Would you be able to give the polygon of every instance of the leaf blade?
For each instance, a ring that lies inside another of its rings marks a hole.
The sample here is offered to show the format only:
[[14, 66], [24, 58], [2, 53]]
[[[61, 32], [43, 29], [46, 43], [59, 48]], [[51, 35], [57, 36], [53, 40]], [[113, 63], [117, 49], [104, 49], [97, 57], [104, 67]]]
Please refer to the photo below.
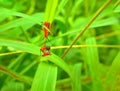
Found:
[[44, 62], [41, 62], [38, 66], [35, 76], [33, 82], [31, 89], [31, 91], [55, 91], [55, 88], [57, 76], [57, 67], [54, 65], [49, 64]]

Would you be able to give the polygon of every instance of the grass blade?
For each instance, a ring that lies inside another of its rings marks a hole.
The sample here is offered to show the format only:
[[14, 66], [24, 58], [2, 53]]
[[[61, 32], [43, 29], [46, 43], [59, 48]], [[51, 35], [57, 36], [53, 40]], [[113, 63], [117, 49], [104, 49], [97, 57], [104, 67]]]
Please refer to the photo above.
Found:
[[25, 52], [31, 53], [36, 55], [40, 55], [39, 47], [33, 44], [31, 44], [23, 42], [15, 41], [3, 39], [0, 39], [0, 46], [5, 46], [12, 47], [18, 50], [21, 50]]
[[[26, 18], [20, 18], [9, 22], [5, 24], [0, 25], [0, 32], [5, 32], [6, 30], [18, 27], [22, 27], [24, 29], [28, 29], [32, 27], [34, 25], [38, 23], [34, 22], [31, 20], [25, 17]], [[43, 14], [41, 13], [37, 13], [31, 16], [29, 16], [31, 19], [34, 18], [34, 20], [39, 20], [39, 22], [42, 22], [43, 20]]]
[[[98, 55], [98, 51], [97, 48], [91, 48], [93, 47], [89, 48], [86, 48], [86, 53], [87, 51], [86, 55], [87, 61], [86, 59], [87, 62], [87, 66], [88, 64], [90, 74], [92, 79], [92, 85], [93, 83], [92, 91], [104, 91], [102, 86], [101, 77], [101, 70], [99, 69], [101, 69]], [[90, 44], [96, 45], [96, 42], [94, 38], [89, 38], [86, 40], [86, 44], [88, 45], [92, 45]]]
[[[116, 86], [116, 82], [117, 76], [115, 75], [120, 74], [120, 52], [119, 52], [113, 61], [113, 62], [108, 72], [107, 71], [106, 82], [106, 91], [116, 91], [115, 88], [116, 90], [115, 84]], [[112, 83], [112, 84], [111, 85], [111, 83]]]
[[60, 5], [59, 3], [58, 8], [56, 12], [57, 12], [56, 15], [58, 15], [64, 7], [68, 1], [69, 0], [61, 0]]
[[42, 57], [41, 60], [44, 61], [48, 60], [56, 65], [62, 69], [67, 73], [70, 78], [71, 81], [74, 82], [74, 79], [72, 69], [70, 69], [70, 67], [63, 61], [65, 60], [63, 60], [59, 57], [56, 55], [52, 53], [51, 54], [51, 55], [46, 57]]
[[41, 62], [38, 66], [38, 68], [35, 75], [32, 86], [31, 91], [55, 91], [56, 80], [57, 78], [57, 67], [55, 65], [43, 62]]
[[73, 78], [71, 69], [69, 67], [64, 61], [64, 60], [61, 59], [61, 58], [56, 55], [52, 53], [51, 55], [46, 58], [51, 61], [51, 62], [55, 64], [61, 68], [72, 78]]
[[30, 85], [31, 85], [31, 79], [27, 77], [20, 75], [12, 71], [11, 71], [5, 67], [1, 65], [0, 66], [0, 72], [2, 72], [18, 80], [26, 83]]
[[19, 82], [10, 82], [10, 83], [4, 86], [3, 87], [1, 90], [2, 91], [24, 91], [24, 84]]
[[82, 63], [78, 63], [76, 64], [75, 65], [73, 70], [74, 72], [74, 78], [73, 82], [74, 80], [73, 85], [73, 91], [82, 91], [81, 86], [81, 81], [80, 83], [81, 77], [81, 73], [82, 67]]
[[44, 20], [47, 21], [49, 21], [51, 23], [53, 20], [55, 15], [56, 7], [57, 9], [58, 0], [47, 0], [47, 2], [46, 7]]
[[[32, 17], [26, 14], [18, 12], [4, 8], [2, 8], [1, 7], [0, 12], [1, 10], [0, 15], [8, 17], [9, 16], [13, 16], [22, 17], [32, 21], [33, 22], [37, 24], [41, 25], [41, 21], [39, 20], [41, 16], [40, 15], [39, 19], [37, 19], [34, 17]], [[41, 19], [42, 19], [42, 18], [41, 17]]]

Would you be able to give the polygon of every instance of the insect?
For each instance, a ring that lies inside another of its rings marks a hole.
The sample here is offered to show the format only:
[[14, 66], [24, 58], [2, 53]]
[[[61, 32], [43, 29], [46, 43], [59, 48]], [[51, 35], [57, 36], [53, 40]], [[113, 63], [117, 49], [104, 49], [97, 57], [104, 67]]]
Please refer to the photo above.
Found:
[[[45, 22], [43, 23], [45, 27], [43, 28], [45, 40], [44, 46], [40, 48], [40, 51], [43, 53], [42, 56], [46, 56], [50, 55], [50, 46], [46, 46], [46, 40], [48, 39], [49, 31], [47, 30], [50, 29], [50, 23], [49, 22]], [[47, 27], [48, 29], [46, 29]]]
[[[50, 28], [50, 23], [49, 22], [45, 22], [43, 23], [45, 27], [43, 28], [44, 34], [44, 36], [47, 40], [49, 33], [48, 28], [49, 30]], [[45, 28], [46, 26], [48, 29]]]
[[40, 49], [42, 52], [43, 53], [42, 56], [46, 56], [50, 55], [50, 46], [45, 46]]

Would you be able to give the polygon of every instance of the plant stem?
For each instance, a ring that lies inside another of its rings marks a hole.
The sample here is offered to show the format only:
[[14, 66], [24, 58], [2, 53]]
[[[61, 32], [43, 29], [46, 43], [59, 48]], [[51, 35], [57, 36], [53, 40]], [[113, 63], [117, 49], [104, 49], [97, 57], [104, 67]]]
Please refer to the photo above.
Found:
[[31, 85], [32, 79], [29, 78], [29, 79], [20, 75], [19, 75], [16, 73], [7, 69], [7, 68], [1, 65], [0, 66], [0, 72], [2, 72], [18, 80], [26, 83], [30, 85]]
[[[105, 45], [99, 44], [101, 45], [73, 45], [72, 48], [77, 48], [90, 47], [94, 47], [107, 48], [120, 48], [120, 45]], [[55, 47], [51, 47], [51, 49], [58, 49], [65, 48], [69, 48], [71, 46], [53, 46]]]
[[115, 4], [113, 9], [114, 9], [120, 4], [120, 0], [118, 0]]
[[78, 35], [73, 41], [69, 47], [69, 48], [65, 50], [65, 51], [61, 57], [61, 58], [65, 58], [64, 57], [69, 51], [72, 47], [83, 34], [89, 27], [93, 22], [100, 14], [112, 1], [113, 0], [107, 0], [107, 1], [95, 14], [91, 19], [82, 30]]
[[17, 51], [15, 52], [10, 52], [4, 53], [0, 53], [0, 56], [12, 55], [13, 54], [23, 53], [23, 51]]

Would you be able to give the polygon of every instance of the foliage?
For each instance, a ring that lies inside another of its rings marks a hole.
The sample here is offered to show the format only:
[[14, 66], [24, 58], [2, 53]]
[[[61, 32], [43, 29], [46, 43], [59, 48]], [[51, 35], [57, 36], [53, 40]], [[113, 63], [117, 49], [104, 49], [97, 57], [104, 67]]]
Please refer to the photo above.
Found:
[[[102, 0], [99, 2], [96, 0], [18, 0], [0, 0], [0, 91], [62, 91], [120, 91], [120, 29], [120, 0]], [[44, 26], [42, 22], [46, 22], [50, 22], [51, 25], [49, 38], [46, 41], [42, 30]], [[45, 44], [51, 47], [50, 54], [49, 56], [43, 57], [40, 48], [45, 45], [44, 41], [48, 42]]]

